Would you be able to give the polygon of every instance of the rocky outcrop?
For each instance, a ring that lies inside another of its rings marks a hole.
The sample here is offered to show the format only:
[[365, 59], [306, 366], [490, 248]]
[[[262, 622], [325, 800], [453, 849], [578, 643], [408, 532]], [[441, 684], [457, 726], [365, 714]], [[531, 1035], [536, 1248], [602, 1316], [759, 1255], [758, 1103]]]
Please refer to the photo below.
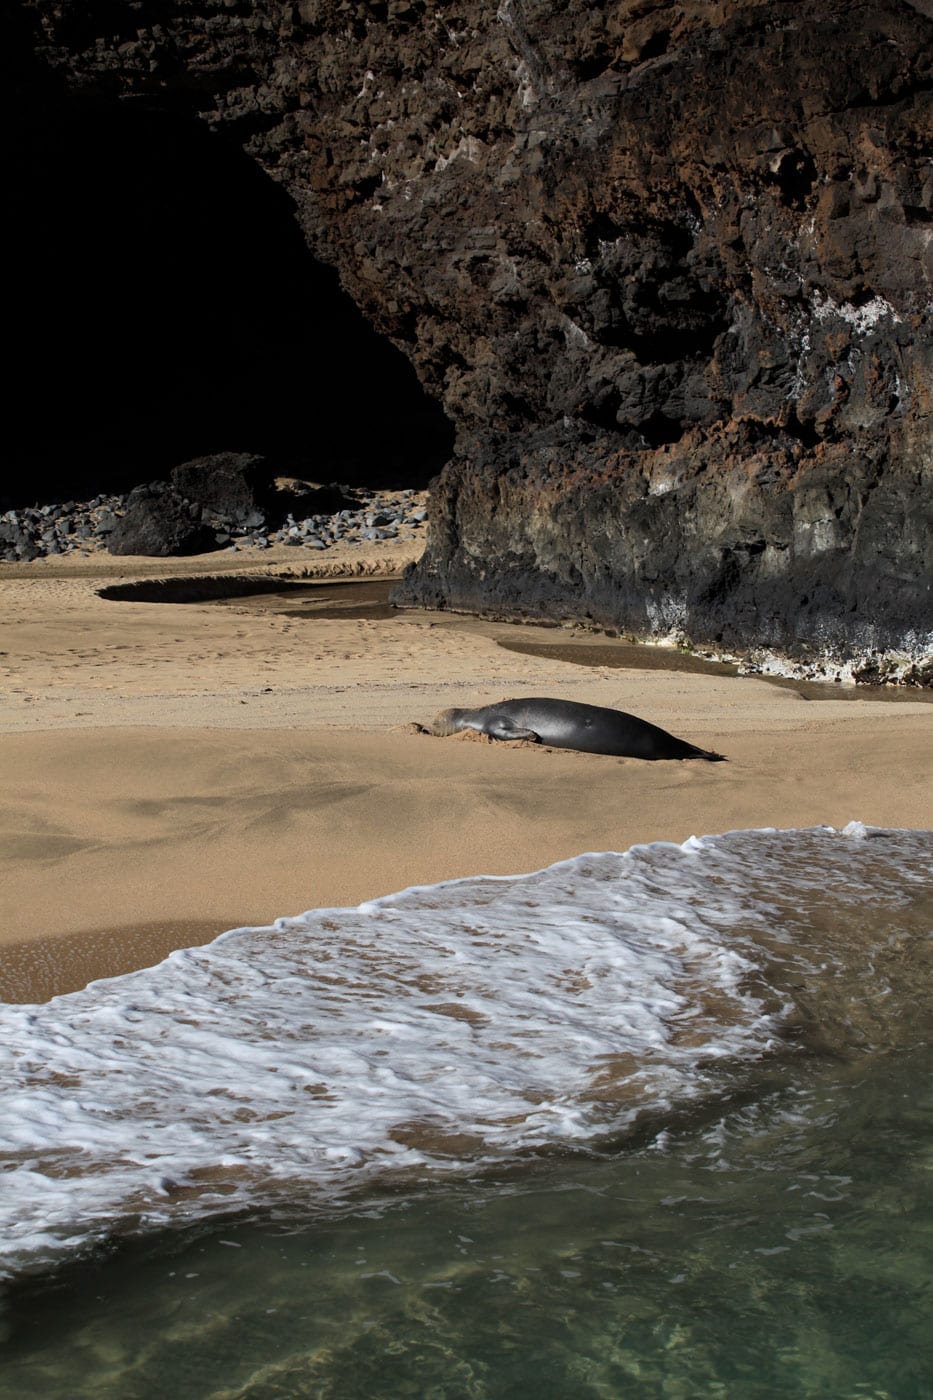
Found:
[[435, 487], [429, 550], [399, 592], [402, 602], [580, 617], [637, 632], [685, 631], [694, 641], [844, 651], [929, 645], [931, 554], [930, 119], [933, 20], [925, 0], [745, 0], [544, 4], [544, 0], [428, 6], [419, 0], [194, 0], [137, 0], [121, 8], [99, 0], [28, 0], [43, 64], [66, 77], [82, 101], [143, 103], [169, 113], [190, 112], [248, 152], [290, 195], [311, 252], [338, 269], [342, 283], [377, 328], [404, 350], [460, 432], [456, 453]]
[[166, 482], [155, 482], [134, 489], [129, 495], [125, 512], [109, 534], [108, 547], [110, 553], [117, 556], [134, 555], [162, 557], [200, 553], [216, 547], [212, 534], [202, 523], [200, 510], [197, 505], [184, 499]]
[[171, 484], [179, 495], [197, 504], [204, 511], [221, 515], [232, 524], [262, 524], [266, 512], [275, 497], [275, 480], [273, 464], [256, 454], [226, 452], [193, 459], [174, 468], [171, 474]]
[[517, 438], [479, 436], [445, 472], [433, 491], [430, 548], [394, 595], [398, 601], [531, 618], [574, 618], [641, 636], [672, 636], [732, 651], [762, 647], [801, 657], [849, 655], [895, 647], [920, 654], [929, 643], [931, 574], [923, 571], [931, 543], [920, 472], [899, 461], [884, 467], [869, 453], [826, 443], [804, 456], [795, 442], [780, 431], [764, 441], [741, 424], [715, 435], [695, 430], [685, 444], [631, 454], [608, 431], [568, 428]]

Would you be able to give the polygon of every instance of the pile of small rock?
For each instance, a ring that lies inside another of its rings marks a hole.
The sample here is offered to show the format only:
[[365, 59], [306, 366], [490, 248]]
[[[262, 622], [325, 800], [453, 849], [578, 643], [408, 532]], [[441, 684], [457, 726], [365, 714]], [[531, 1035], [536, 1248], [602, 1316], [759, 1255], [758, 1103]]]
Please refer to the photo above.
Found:
[[98, 495], [93, 500], [80, 503], [70, 501], [55, 505], [46, 505], [7, 511], [0, 516], [0, 560], [7, 562], [18, 561], [27, 562], [42, 557], [67, 554], [75, 551], [86, 554], [106, 547], [107, 539], [125, 510], [126, 497], [121, 495]]
[[171, 535], [152, 540], [127, 526], [144, 510], [162, 509], [169, 492], [164, 483], [153, 483], [126, 494], [97, 495], [91, 500], [8, 510], [0, 516], [0, 562], [28, 562], [42, 557], [72, 554], [86, 555], [105, 549], [114, 554], [139, 553], [159, 555], [186, 554], [223, 549], [238, 551], [249, 548], [264, 550], [280, 544], [320, 551], [338, 543], [414, 538], [428, 517], [423, 494], [407, 488], [393, 492], [335, 485], [324, 488], [323, 502], [340, 508], [304, 514], [294, 504], [302, 498], [283, 492], [282, 505], [229, 512], [182, 498], [182, 526]]
[[283, 524], [273, 532], [267, 529], [263, 520], [256, 525], [250, 516], [242, 525], [230, 527], [216, 521], [218, 544], [228, 543], [230, 548], [266, 548], [278, 544], [323, 550], [338, 542], [354, 542], [411, 538], [427, 519], [427, 510], [420, 503], [420, 495], [411, 489], [393, 493], [356, 490], [356, 497], [363, 498], [355, 508], [343, 508], [333, 513], [319, 513], [297, 519], [289, 512]]

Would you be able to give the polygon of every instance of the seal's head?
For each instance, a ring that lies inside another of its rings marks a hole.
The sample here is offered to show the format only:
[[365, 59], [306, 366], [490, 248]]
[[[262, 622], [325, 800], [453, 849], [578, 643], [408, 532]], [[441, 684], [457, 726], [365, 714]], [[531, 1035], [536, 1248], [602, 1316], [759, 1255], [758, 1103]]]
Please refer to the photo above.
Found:
[[461, 720], [466, 711], [458, 708], [450, 708], [439, 713], [434, 719], [430, 727], [431, 733], [437, 737], [446, 737], [458, 732], [462, 727]]

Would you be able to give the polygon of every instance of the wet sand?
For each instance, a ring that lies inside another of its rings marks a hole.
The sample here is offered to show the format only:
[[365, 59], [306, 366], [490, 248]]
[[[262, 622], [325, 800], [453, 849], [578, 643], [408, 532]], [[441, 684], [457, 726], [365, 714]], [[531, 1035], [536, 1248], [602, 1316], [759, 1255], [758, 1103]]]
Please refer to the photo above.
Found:
[[[853, 818], [875, 825], [933, 827], [933, 713], [921, 700], [890, 705], [851, 697], [814, 704], [759, 679], [596, 665], [505, 649], [509, 642], [551, 645], [561, 638], [554, 631], [420, 613], [368, 616], [349, 605], [318, 618], [239, 600], [180, 604], [106, 600], [96, 590], [138, 578], [274, 572], [363, 579], [398, 574], [412, 551], [390, 544], [339, 549], [297, 564], [294, 550], [170, 561], [94, 558], [0, 568], [0, 997], [35, 1000], [159, 960], [173, 947], [206, 940], [222, 930], [320, 907], [351, 904], [407, 886], [480, 873], [502, 874], [534, 869], [581, 852], [751, 826], [842, 825]], [[528, 746], [497, 745], [469, 735], [439, 740], [417, 732], [439, 709], [524, 694], [553, 695], [626, 709], [729, 758], [729, 763], [650, 763]]]

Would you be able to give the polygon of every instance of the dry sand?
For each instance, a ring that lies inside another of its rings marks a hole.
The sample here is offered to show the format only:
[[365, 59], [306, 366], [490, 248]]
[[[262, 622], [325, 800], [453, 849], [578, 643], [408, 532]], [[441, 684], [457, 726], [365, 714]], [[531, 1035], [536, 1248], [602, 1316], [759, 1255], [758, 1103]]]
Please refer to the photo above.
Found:
[[[317, 907], [350, 904], [407, 886], [474, 874], [528, 871], [581, 852], [744, 827], [866, 824], [933, 827], [933, 709], [923, 701], [888, 703], [865, 699], [812, 702], [758, 679], [585, 667], [504, 650], [501, 639], [556, 641], [564, 633], [417, 613], [384, 618], [299, 619], [245, 599], [221, 605], [105, 601], [96, 592], [105, 582], [154, 576], [274, 572], [357, 578], [397, 574], [414, 550], [387, 544], [341, 548], [296, 563], [294, 550], [178, 561], [90, 558], [0, 568], [0, 997], [31, 1001], [158, 960], [173, 948], [209, 939], [223, 930]], [[547, 694], [627, 709], [729, 758], [729, 763], [650, 763], [457, 737], [437, 740], [414, 730], [445, 706], [481, 704], [520, 694]]]

